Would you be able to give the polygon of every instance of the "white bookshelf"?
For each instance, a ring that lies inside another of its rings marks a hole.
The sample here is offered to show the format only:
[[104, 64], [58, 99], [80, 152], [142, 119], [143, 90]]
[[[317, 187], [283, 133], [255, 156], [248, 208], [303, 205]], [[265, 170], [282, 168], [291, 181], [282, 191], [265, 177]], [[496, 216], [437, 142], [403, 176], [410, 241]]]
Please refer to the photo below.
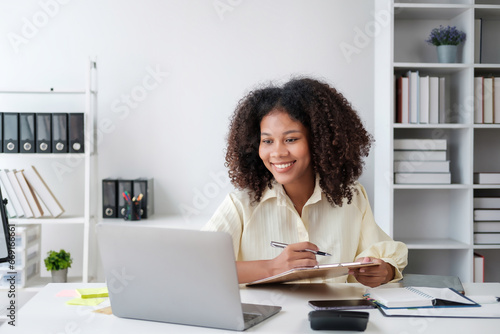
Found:
[[[500, 0], [441, 0], [439, 4], [432, 0], [406, 1], [375, 0], [375, 13], [390, 13], [390, 22], [382, 26], [375, 38], [375, 134], [376, 142], [374, 147], [375, 161], [374, 214], [379, 225], [395, 239], [405, 242], [409, 249], [409, 263], [405, 273], [456, 275], [464, 282], [473, 282], [473, 253], [478, 252], [485, 256], [485, 281], [500, 281], [500, 268], [497, 264], [500, 256], [500, 245], [473, 245], [473, 197], [478, 196], [500, 196], [500, 185], [477, 185], [473, 183], [473, 172], [495, 171], [500, 172], [500, 124], [474, 124], [474, 76], [500, 76], [500, 51], [497, 44], [482, 44], [489, 55], [498, 51], [498, 60], [494, 63], [474, 63], [474, 19], [481, 18], [500, 23]], [[393, 139], [416, 138], [446, 139], [452, 179], [451, 185], [402, 185], [393, 183]], [[395, 87], [394, 78], [410, 71], [419, 71], [421, 75], [446, 77], [445, 97], [447, 114], [447, 122], [438, 124], [395, 124]], [[456, 64], [442, 64], [437, 62], [436, 48], [425, 42], [431, 30], [440, 25], [456, 26], [467, 34], [465, 43], [459, 48]]]
[[95, 274], [95, 260], [90, 258], [96, 255], [91, 236], [95, 223], [96, 195], [94, 137], [97, 101], [96, 78], [97, 71], [95, 60], [90, 60], [86, 63], [83, 89], [28, 89], [0, 90], [0, 100], [3, 112], [33, 112], [37, 113], [50, 112], [84, 112], [84, 124], [85, 144], [84, 153], [29, 153], [0, 153], [1, 157], [0, 169], [24, 169], [35, 166], [66, 211], [58, 218], [47, 217], [37, 218], [9, 218], [9, 224], [17, 226], [40, 225], [41, 231], [40, 273], [27, 281], [23, 289], [27, 292], [37, 291], [51, 281], [50, 272], [46, 272], [43, 260], [49, 250], [58, 250], [62, 248], [71, 253], [73, 260], [72, 266], [68, 272], [68, 281], [88, 283]]

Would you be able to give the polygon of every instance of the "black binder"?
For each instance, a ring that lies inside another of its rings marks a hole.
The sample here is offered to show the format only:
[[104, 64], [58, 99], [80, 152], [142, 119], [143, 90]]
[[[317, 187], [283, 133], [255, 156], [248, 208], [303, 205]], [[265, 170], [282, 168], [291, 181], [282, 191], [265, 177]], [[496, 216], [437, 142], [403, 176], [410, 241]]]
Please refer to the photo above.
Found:
[[36, 150], [37, 153], [52, 153], [52, 130], [51, 132], [52, 124], [52, 115], [49, 113], [37, 113], [36, 116]]
[[111, 179], [102, 179], [103, 212], [103, 218], [118, 218], [117, 201], [117, 180]]
[[153, 188], [153, 179], [140, 178], [133, 180], [133, 195], [136, 199], [140, 194], [144, 194], [141, 200], [141, 218], [147, 218], [153, 215], [154, 211]]
[[0, 153], [3, 153], [3, 113], [0, 112]]
[[19, 153], [19, 113], [3, 113], [3, 137], [4, 153]]
[[69, 149], [70, 153], [84, 153], [84, 113], [69, 113], [68, 116], [68, 127]]
[[132, 180], [128, 180], [118, 179], [117, 184], [118, 182], [118, 191], [117, 195], [118, 199], [118, 217], [120, 218], [124, 218], [125, 216], [127, 202], [124, 200], [123, 194], [126, 190], [132, 199], [133, 195], [133, 184]]
[[19, 147], [20, 153], [35, 153], [35, 113], [19, 113], [19, 139], [20, 143]]
[[68, 123], [67, 121], [68, 117], [68, 113], [52, 113], [52, 149], [53, 153], [68, 153], [68, 137], [67, 132]]

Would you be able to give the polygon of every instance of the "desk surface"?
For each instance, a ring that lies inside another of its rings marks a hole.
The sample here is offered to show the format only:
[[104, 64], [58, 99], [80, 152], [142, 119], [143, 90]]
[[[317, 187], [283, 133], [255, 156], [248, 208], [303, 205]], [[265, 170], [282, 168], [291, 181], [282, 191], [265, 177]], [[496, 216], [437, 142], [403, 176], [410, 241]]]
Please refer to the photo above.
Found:
[[[16, 326], [14, 327], [5, 322], [0, 330], [2, 334], [11, 333], [152, 333], [213, 333], [220, 332], [233, 333], [235, 332], [205, 328], [120, 318], [113, 316], [91, 312], [104, 306], [71, 306], [64, 303], [72, 297], [55, 297], [61, 290], [89, 287], [103, 287], [104, 283], [59, 283], [57, 284], [48, 284], [21, 309], [16, 312]], [[316, 299], [345, 299], [361, 297], [365, 290], [361, 284], [290, 284], [258, 287], [240, 288], [242, 302], [249, 303], [279, 305], [283, 307], [281, 312], [245, 332], [274, 333], [319, 333], [311, 329], [307, 316], [311, 310], [306, 301]], [[500, 319], [464, 319], [442, 318], [403, 318], [385, 317], [376, 309], [367, 311], [371, 314], [366, 333], [454, 333], [470, 333], [474, 332], [485, 333], [495, 332], [500, 326]], [[500, 295], [500, 283], [483, 283], [481, 284], [464, 284], [467, 295]], [[500, 303], [494, 306], [500, 310]]]

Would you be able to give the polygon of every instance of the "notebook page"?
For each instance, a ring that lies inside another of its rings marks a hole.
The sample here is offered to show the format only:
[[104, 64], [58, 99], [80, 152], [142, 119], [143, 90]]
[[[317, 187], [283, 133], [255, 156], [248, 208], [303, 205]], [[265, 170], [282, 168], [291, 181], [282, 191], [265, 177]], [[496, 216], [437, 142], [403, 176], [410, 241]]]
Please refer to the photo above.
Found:
[[367, 289], [367, 293], [369, 296], [369, 298], [379, 302], [387, 307], [414, 307], [433, 306], [433, 298], [424, 294], [420, 293], [416, 293], [410, 289], [406, 288], [376, 288], [372, 289]]

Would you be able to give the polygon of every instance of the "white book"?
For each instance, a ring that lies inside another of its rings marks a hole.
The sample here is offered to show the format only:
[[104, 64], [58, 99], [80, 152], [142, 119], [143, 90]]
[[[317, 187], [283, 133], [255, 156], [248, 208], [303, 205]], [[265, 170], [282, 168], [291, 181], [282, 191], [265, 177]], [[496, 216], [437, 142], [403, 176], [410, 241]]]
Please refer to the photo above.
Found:
[[48, 210], [53, 217], [57, 217], [64, 213], [64, 209], [51, 191], [38, 172], [34, 166], [30, 166], [32, 168], [24, 170], [24, 174], [27, 180], [30, 185], [34, 190]]
[[398, 184], [451, 184], [451, 173], [395, 173], [395, 183]]
[[480, 283], [484, 282], [484, 256], [480, 254], [476, 253], [474, 253], [474, 275], [473, 279], [475, 283]]
[[430, 80], [430, 76], [421, 76], [419, 82], [420, 86], [419, 95], [419, 123], [425, 124], [429, 123], [429, 98]]
[[419, 72], [417, 71], [413, 72], [409, 71], [407, 75], [409, 79], [409, 123], [419, 123], [419, 107], [420, 99], [419, 92], [420, 88], [419, 79]]
[[407, 173], [421, 172], [432, 173], [442, 173], [450, 171], [450, 161], [394, 161], [394, 172]]
[[432, 151], [426, 150], [428, 151], [418, 150], [394, 150], [394, 161], [447, 161], [446, 155], [446, 151]]
[[500, 233], [500, 221], [482, 221], [478, 222], [474, 222], [474, 232], [484, 232], [488, 233], [493, 232]]
[[500, 209], [500, 197], [474, 197], [474, 208], [479, 209]]
[[42, 209], [36, 199], [32, 189], [31, 189], [24, 176], [23, 171], [24, 170], [20, 170], [15, 172], [15, 176], [16, 176], [24, 194], [32, 211], [35, 218], [39, 218], [43, 216], [43, 212]]
[[6, 191], [16, 212], [16, 217], [20, 218], [24, 216], [24, 212], [20, 202], [18, 199], [15, 191], [11, 184], [11, 183], [7, 174], [8, 170], [6, 169], [2, 169], [4, 170], [0, 170], [0, 178], [4, 187], [3, 189]]
[[474, 221], [500, 221], [500, 209], [474, 209]]
[[429, 123], [434, 124], [438, 124], [439, 122], [439, 78], [437, 77], [430, 77], [429, 88]]
[[445, 123], [447, 122], [446, 111], [446, 104], [445, 83], [446, 81], [444, 77], [440, 78], [439, 79], [439, 123]]
[[447, 140], [445, 139], [394, 139], [393, 145], [395, 150], [446, 150]]
[[474, 243], [477, 244], [500, 244], [500, 233], [474, 233]]
[[494, 80], [493, 85], [494, 89], [493, 100], [494, 105], [493, 118], [493, 122], [499, 124], [500, 124], [500, 77], [495, 77]]
[[483, 123], [488, 124], [494, 123], [493, 122], [493, 78], [484, 78], [483, 85]]
[[482, 173], [474, 173], [474, 183], [479, 184], [500, 184], [500, 173], [495, 173], [491, 172], [491, 173], [484, 172]]
[[6, 190], [6, 187], [2, 179], [0, 179], [0, 186], [2, 190], [2, 195], [3, 197], [7, 202], [5, 206], [6, 212], [7, 210], [7, 215], [9, 218], [13, 218], [17, 217], [17, 213], [11, 199], [9, 194]]
[[25, 196], [18, 179], [15, 174], [15, 170], [8, 170], [7, 173], [10, 182], [15, 192], [16, 196], [20, 203], [23, 211], [24, 213], [25, 218], [31, 218], [33, 217], [33, 213], [26, 197]]
[[474, 123], [478, 124], [482, 124], [483, 122], [483, 77], [475, 77], [474, 80]]

